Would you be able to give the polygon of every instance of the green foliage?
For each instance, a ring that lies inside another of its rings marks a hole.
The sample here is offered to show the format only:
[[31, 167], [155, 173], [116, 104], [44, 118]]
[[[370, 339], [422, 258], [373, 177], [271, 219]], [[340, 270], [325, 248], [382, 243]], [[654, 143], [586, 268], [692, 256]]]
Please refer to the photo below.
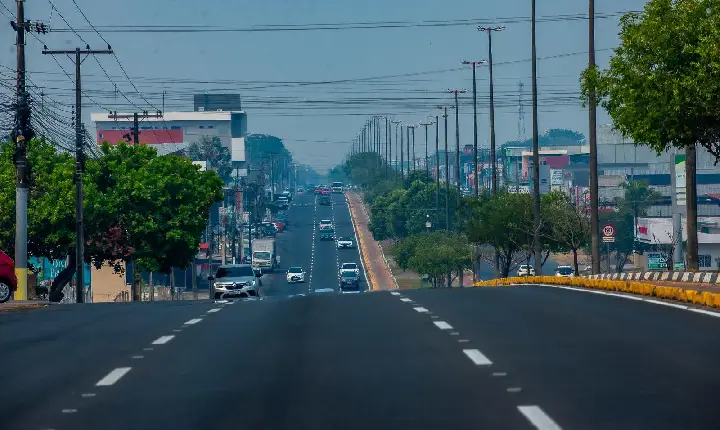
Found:
[[441, 231], [426, 233], [421, 233], [410, 236], [394, 244], [390, 251], [397, 265], [403, 269], [409, 269], [421, 274], [426, 274], [431, 278], [438, 279], [453, 271], [460, 271], [470, 266], [472, 249], [463, 236]]
[[699, 143], [720, 160], [720, 56], [720, 0], [649, 0], [642, 13], [628, 13], [621, 20], [620, 45], [615, 51], [607, 70], [586, 70], [582, 76], [582, 95], [586, 102], [592, 91], [596, 93], [602, 105], [612, 117], [615, 127], [624, 135], [632, 137], [636, 143], [650, 146], [660, 154], [672, 147], [683, 148]]
[[232, 179], [232, 173], [233, 169], [230, 149], [222, 144], [221, 140], [217, 137], [202, 136], [199, 140], [190, 144], [186, 151], [189, 158], [194, 161], [207, 161], [206, 169], [211, 170], [215, 170], [220, 177], [227, 183]]
[[554, 192], [543, 196], [541, 207], [544, 227], [543, 231], [544, 243], [548, 243], [553, 246], [555, 251], [565, 252], [570, 251], [573, 255], [575, 274], [579, 276], [579, 269], [577, 259], [577, 251], [589, 245], [591, 237], [589, 218], [581, 209], [572, 204], [568, 196], [564, 193]]
[[261, 164], [265, 161], [264, 158], [270, 154], [276, 154], [277, 157], [291, 159], [292, 155], [287, 149], [281, 139], [275, 136], [263, 134], [248, 134], [245, 139], [246, 160], [251, 164], [256, 166]]

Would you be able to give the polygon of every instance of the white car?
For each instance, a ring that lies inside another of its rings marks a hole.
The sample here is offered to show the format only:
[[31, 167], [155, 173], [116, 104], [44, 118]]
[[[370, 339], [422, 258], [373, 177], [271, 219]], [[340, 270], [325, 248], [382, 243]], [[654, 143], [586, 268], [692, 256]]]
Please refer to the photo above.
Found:
[[518, 277], [525, 276], [535, 276], [535, 271], [532, 265], [521, 265], [518, 270], [517, 275]]
[[555, 272], [555, 276], [560, 277], [574, 277], [574, 269], [570, 266], [565, 265], [567, 266], [558, 266], [558, 267]]
[[345, 272], [349, 271], [353, 272], [359, 276], [360, 271], [357, 263], [342, 263], [340, 267], [339, 274], [341, 277], [343, 272]]
[[300, 267], [292, 267], [288, 269], [286, 276], [288, 283], [305, 283], [305, 274], [304, 270]]
[[353, 248], [355, 247], [353, 239], [348, 237], [342, 237], [337, 240], [337, 248], [340, 249], [349, 248]]
[[319, 224], [319, 229], [325, 229], [332, 228], [333, 224], [331, 220], [321, 220]]

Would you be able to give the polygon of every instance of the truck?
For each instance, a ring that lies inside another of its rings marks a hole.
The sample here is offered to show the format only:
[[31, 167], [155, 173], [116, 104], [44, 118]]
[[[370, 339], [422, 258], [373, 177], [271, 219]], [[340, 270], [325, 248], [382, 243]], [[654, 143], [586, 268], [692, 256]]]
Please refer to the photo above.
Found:
[[253, 268], [258, 268], [265, 272], [271, 272], [280, 266], [280, 260], [276, 250], [276, 243], [274, 238], [264, 238], [260, 239], [252, 240], [252, 264]]
[[334, 193], [342, 193], [344, 190], [344, 186], [343, 182], [333, 182], [331, 186], [333, 194]]

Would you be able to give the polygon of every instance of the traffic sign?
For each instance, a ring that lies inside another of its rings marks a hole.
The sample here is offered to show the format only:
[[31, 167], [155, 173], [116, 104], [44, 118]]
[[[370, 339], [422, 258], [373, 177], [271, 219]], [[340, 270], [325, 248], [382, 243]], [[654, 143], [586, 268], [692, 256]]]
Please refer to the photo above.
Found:
[[602, 234], [604, 238], [614, 238], [615, 234], [615, 230], [613, 226], [610, 224], [606, 224], [602, 229]]

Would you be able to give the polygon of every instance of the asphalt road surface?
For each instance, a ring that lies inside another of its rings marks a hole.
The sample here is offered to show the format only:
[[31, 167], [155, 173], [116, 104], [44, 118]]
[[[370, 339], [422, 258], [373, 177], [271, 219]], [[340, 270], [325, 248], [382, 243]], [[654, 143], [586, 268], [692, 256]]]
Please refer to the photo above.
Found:
[[[717, 388], [720, 384], [720, 317], [611, 296], [543, 287], [484, 288], [375, 292], [351, 295], [332, 293], [297, 295], [311, 287], [277, 283], [260, 299], [222, 303], [187, 301], [126, 304], [62, 305], [22, 313], [0, 314], [0, 430], [284, 429], [293, 430], [380, 429], [657, 430], [718, 429]], [[304, 246], [285, 246], [293, 253], [287, 264], [313, 264], [312, 287], [336, 286], [338, 256], [331, 244], [304, 242]], [[313, 227], [296, 216], [301, 212], [321, 218], [314, 206], [297, 205], [286, 238], [312, 236]], [[343, 205], [336, 205], [331, 210], [340, 229]]]

